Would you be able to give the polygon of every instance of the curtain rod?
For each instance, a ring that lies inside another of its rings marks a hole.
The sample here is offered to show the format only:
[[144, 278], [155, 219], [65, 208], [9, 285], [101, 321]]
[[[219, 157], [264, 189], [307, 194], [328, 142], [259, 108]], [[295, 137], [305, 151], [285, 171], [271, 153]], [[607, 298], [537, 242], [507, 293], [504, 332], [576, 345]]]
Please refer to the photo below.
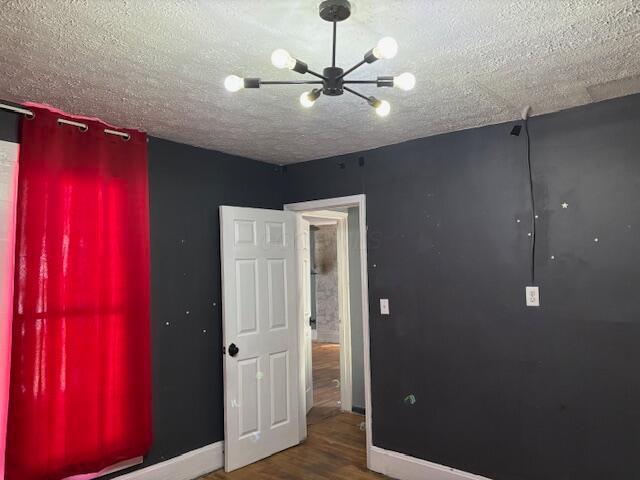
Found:
[[[35, 116], [34, 112], [30, 110], [19, 107], [14, 106], [0, 103], [0, 109], [11, 111], [15, 113], [22, 114], [30, 118], [34, 118]], [[88, 131], [88, 125], [82, 123], [64, 119], [59, 117], [56, 121], [60, 124], [64, 124], [78, 127], [82, 131]], [[121, 137], [125, 140], [129, 140], [131, 136], [127, 133], [118, 131], [110, 129], [104, 129], [104, 133]]]

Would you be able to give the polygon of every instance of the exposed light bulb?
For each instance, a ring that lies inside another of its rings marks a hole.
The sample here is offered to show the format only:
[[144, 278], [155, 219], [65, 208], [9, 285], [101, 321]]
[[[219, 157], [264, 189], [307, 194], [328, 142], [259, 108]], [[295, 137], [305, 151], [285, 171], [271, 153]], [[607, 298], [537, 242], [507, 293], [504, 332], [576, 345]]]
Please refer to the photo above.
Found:
[[236, 92], [244, 88], [244, 79], [235, 75], [230, 75], [225, 78], [224, 85], [227, 90], [231, 92]]
[[383, 100], [379, 102], [379, 103], [375, 108], [376, 114], [381, 117], [386, 117], [390, 112], [391, 107], [388, 101]]
[[271, 62], [276, 68], [283, 69], [285, 68], [292, 69], [295, 67], [296, 61], [286, 50], [282, 49], [277, 49], [272, 53], [271, 58]]
[[300, 102], [303, 107], [308, 108], [312, 107], [315, 103], [315, 100], [311, 98], [310, 93], [312, 92], [305, 92], [301, 94], [300, 98]]
[[398, 49], [398, 45], [395, 39], [391, 37], [385, 37], [380, 39], [376, 46], [373, 50], [373, 54], [376, 58], [381, 59], [389, 59], [394, 57], [397, 53]]
[[303, 107], [308, 108], [312, 107], [321, 94], [321, 89], [314, 89], [310, 91], [304, 93], [300, 97], [300, 102]]
[[394, 77], [393, 81], [394, 87], [396, 87], [406, 91], [413, 89], [415, 85], [416, 81], [415, 76], [408, 72], [406, 72], [398, 76]]

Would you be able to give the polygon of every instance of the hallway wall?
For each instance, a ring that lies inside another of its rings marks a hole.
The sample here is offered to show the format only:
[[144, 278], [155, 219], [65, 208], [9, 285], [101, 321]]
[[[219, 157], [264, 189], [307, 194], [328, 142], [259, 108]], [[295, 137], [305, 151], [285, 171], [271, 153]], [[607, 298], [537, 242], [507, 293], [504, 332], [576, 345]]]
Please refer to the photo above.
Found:
[[313, 258], [315, 272], [316, 338], [317, 342], [340, 343], [340, 324], [338, 298], [337, 242], [337, 229], [335, 225], [324, 225], [312, 228], [314, 251]]
[[351, 347], [352, 351], [352, 408], [354, 412], [363, 413], [365, 409], [364, 364], [362, 298], [361, 258], [359, 208], [353, 207], [348, 209], [349, 276], [350, 292]]

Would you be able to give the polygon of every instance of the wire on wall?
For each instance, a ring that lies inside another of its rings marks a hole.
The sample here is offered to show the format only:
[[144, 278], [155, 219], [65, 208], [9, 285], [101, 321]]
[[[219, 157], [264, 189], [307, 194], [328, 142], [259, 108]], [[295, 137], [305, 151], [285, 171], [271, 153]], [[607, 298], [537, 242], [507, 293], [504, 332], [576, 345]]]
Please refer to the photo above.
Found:
[[526, 138], [527, 162], [529, 177], [529, 181], [531, 205], [531, 236], [532, 234], [531, 243], [531, 285], [535, 285], [535, 263], [536, 241], [536, 212], [533, 179], [531, 160], [531, 143], [529, 127], [529, 120], [528, 109], [523, 113]]

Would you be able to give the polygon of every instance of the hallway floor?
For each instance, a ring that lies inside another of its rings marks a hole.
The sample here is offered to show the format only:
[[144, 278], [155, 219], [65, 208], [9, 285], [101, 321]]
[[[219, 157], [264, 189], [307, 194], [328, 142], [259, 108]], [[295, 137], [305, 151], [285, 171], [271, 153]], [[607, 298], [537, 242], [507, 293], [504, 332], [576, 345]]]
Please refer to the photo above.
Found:
[[308, 414], [307, 419], [307, 425], [313, 425], [319, 423], [330, 417], [341, 413], [340, 394], [340, 344], [312, 342], [312, 349], [313, 380], [314, 400], [314, 406]]
[[303, 443], [248, 466], [230, 473], [219, 470], [201, 478], [201, 480], [322, 480], [326, 479], [347, 480], [377, 480], [389, 478], [367, 470], [366, 465], [364, 417], [353, 413], [341, 412], [339, 403], [340, 397], [339, 383], [334, 382], [340, 378], [339, 365], [339, 345], [333, 344], [313, 343], [314, 385], [314, 407], [308, 414], [308, 437]]

